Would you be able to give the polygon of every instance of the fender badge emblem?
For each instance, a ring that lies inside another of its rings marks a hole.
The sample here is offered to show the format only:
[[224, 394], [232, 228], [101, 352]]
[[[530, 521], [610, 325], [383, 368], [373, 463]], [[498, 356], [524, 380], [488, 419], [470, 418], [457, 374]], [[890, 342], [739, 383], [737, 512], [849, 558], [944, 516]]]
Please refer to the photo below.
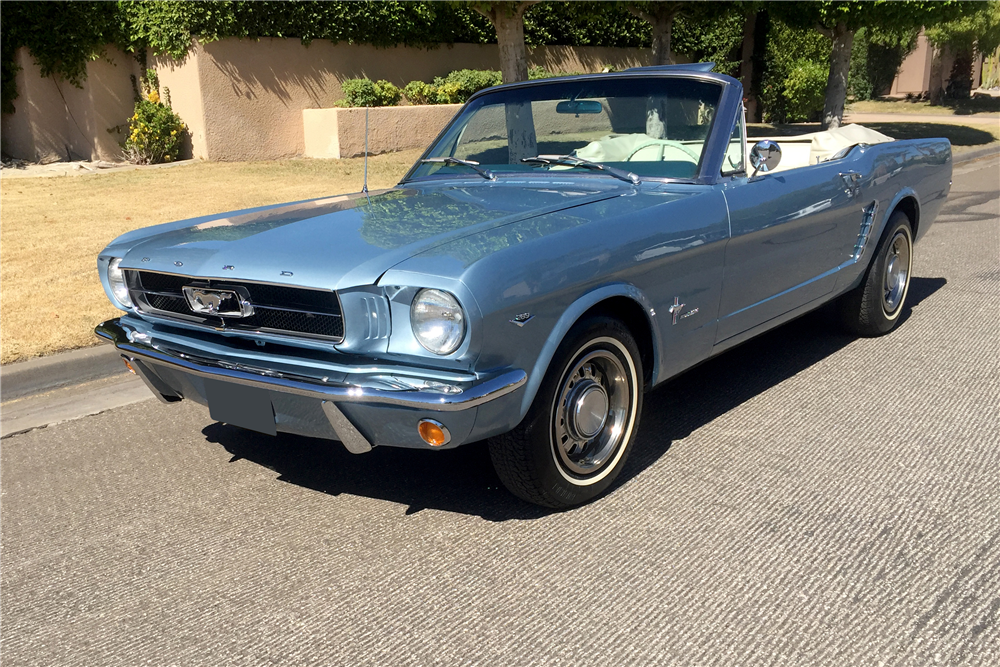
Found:
[[509, 320], [512, 324], [513, 323], [519, 327], [523, 327], [523, 326], [534, 317], [529, 313], [523, 313], [516, 315], [513, 319]]
[[679, 315], [682, 310], [686, 304], [680, 303], [679, 297], [675, 297], [673, 305], [668, 308], [668, 312], [672, 317], [672, 325], [676, 325]]
[[680, 319], [684, 319], [694, 315], [699, 312], [699, 308], [696, 308], [692, 310], [687, 312], [680, 316]]
[[143, 257], [142, 259], [141, 257], [141, 262], [149, 262], [150, 260], [150, 258], [148, 257]]
[[177, 261], [176, 260], [173, 264], [176, 266], [180, 267], [183, 266], [183, 262]]
[[285, 276], [292, 276], [293, 274], [293, 272], [289, 271], [281, 271], [280, 275]]
[[232, 265], [224, 265], [222, 268], [222, 270], [234, 270], [235, 267]]

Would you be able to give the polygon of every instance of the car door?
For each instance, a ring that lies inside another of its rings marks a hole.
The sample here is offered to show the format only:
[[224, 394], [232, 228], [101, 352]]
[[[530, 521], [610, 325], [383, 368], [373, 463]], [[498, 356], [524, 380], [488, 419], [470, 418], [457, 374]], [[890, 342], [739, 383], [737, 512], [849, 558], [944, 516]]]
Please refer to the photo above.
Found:
[[845, 239], [856, 236], [860, 217], [854, 214], [859, 205], [855, 200], [862, 175], [845, 169], [844, 161], [836, 160], [747, 178], [745, 174], [733, 176], [722, 188], [729, 207], [731, 234], [725, 254], [725, 269], [717, 344], [829, 294], [835, 288], [837, 268], [846, 260]]

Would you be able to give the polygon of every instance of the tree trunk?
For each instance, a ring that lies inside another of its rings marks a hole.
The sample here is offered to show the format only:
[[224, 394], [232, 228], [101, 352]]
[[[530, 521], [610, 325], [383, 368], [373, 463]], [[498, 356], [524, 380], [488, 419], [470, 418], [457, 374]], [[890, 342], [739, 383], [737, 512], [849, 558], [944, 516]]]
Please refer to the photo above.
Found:
[[947, 72], [949, 72], [952, 64], [951, 49], [946, 43], [935, 50], [932, 56], [931, 70], [929, 80], [929, 91], [928, 96], [929, 100], [932, 105], [939, 105], [943, 103], [944, 99]]
[[522, 158], [531, 157], [538, 155], [537, 143], [532, 111], [531, 102], [508, 102], [505, 106], [505, 116], [508, 139], [508, 163], [513, 164], [518, 164]]
[[493, 10], [491, 18], [494, 24], [498, 41], [502, 78], [503, 83], [508, 83], [528, 80], [528, 69], [524, 36], [523, 8], [519, 7], [509, 14], [501, 7]]
[[853, 44], [854, 30], [848, 30], [845, 23], [841, 22], [832, 31], [833, 44], [830, 59], [830, 70], [827, 85], [822, 124], [823, 130], [839, 128], [842, 123], [846, 99], [851, 52]]
[[655, 22], [652, 22], [652, 53], [653, 65], [667, 65], [671, 64], [671, 42], [672, 26], [675, 14], [671, 14], [657, 18]]
[[[491, 20], [497, 35], [503, 84], [528, 80], [528, 70], [525, 45], [523, 16], [524, 12], [535, 1], [528, 0], [520, 2], [498, 2], [473, 5], [476, 10]], [[508, 159], [510, 164], [516, 164], [523, 158], [537, 155], [537, 143], [530, 102], [506, 103], [505, 116], [508, 139]]]
[[745, 17], [741, 55], [740, 78], [743, 88], [743, 93], [748, 119], [755, 119], [757, 115], [757, 99], [752, 86], [753, 80], [753, 68], [754, 38], [757, 20], [757, 12], [752, 12]]

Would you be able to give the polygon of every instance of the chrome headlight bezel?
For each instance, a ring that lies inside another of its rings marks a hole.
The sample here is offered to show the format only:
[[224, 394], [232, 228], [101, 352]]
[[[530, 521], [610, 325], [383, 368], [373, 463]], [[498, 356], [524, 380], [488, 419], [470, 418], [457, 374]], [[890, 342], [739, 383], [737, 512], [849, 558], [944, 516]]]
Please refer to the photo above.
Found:
[[107, 277], [112, 296], [117, 303], [122, 307], [128, 309], [134, 308], [131, 300], [123, 271], [119, 266], [123, 258], [112, 258], [108, 264]]
[[411, 330], [418, 343], [426, 350], [436, 355], [445, 356], [452, 354], [461, 347], [466, 338], [468, 317], [457, 297], [448, 291], [431, 288], [421, 289], [415, 294], [410, 306], [410, 316]]

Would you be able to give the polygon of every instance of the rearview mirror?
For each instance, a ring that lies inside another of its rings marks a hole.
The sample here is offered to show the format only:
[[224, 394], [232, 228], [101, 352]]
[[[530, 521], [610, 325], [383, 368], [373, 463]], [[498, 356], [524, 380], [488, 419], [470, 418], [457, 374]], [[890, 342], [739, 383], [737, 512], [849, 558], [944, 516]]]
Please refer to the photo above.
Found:
[[560, 102], [556, 105], [556, 112], [560, 114], [598, 114], [602, 113], [603, 109], [601, 102], [593, 100], [569, 100]]
[[777, 142], [769, 140], [761, 140], [753, 146], [750, 152], [749, 159], [754, 171], [751, 177], [755, 176], [758, 171], [767, 172], [771, 171], [780, 163], [781, 155], [781, 150]]

